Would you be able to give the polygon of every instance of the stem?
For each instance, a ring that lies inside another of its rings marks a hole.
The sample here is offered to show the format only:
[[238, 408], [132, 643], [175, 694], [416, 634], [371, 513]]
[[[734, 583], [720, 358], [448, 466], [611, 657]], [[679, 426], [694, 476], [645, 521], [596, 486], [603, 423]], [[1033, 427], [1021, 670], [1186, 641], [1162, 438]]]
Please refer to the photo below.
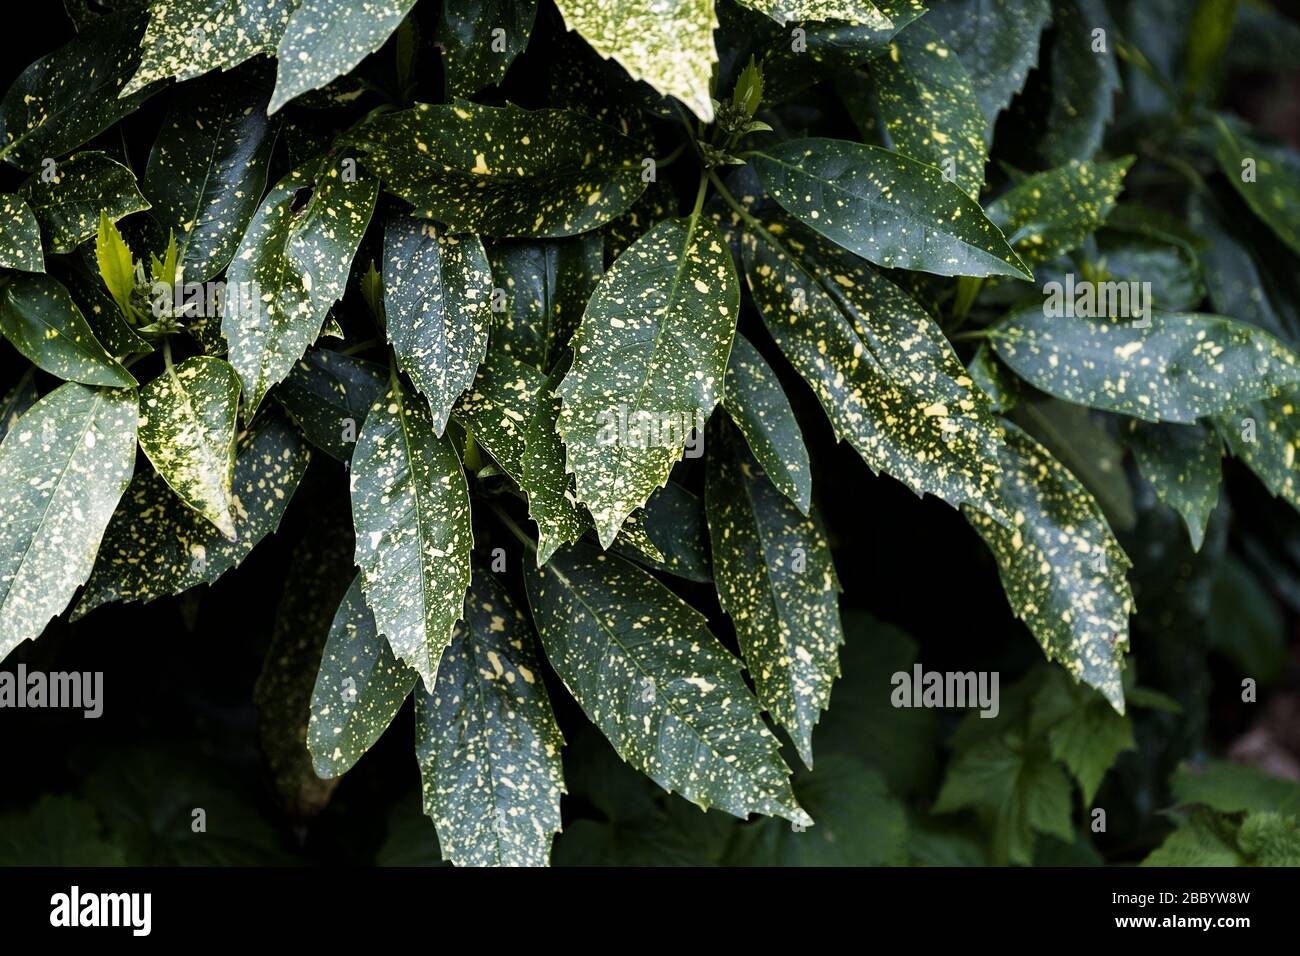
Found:
[[489, 506], [503, 524], [511, 531], [514, 536], [532, 552], [536, 553], [536, 545], [499, 505], [493, 502], [489, 502]]
[[169, 376], [174, 376], [173, 362], [169, 338], [163, 338], [163, 353], [165, 368]]
[[719, 194], [732, 209], [748, 225], [767, 234], [766, 228], [755, 218], [733, 197], [713, 170], [708, 170], [706, 174]]
[[955, 342], [960, 341], [986, 339], [991, 337], [995, 334], [992, 329], [980, 329], [954, 334], [949, 336], [950, 340]]
[[382, 340], [378, 338], [371, 338], [344, 349], [340, 350], [340, 354], [347, 355], [352, 355], [364, 350], [380, 344]]
[[691, 216], [692, 219], [698, 219], [701, 213], [706, 193], [709, 180], [709, 175], [705, 172], [701, 172], [697, 194]]
[[964, 323], [985, 281], [983, 277], [973, 277], [961, 276], [958, 281], [956, 296], [953, 308], [953, 316], [956, 321], [952, 329], [954, 331]]
[[656, 161], [656, 167], [659, 169], [665, 168], [677, 159], [691, 144], [688, 142], [682, 142], [664, 158]]

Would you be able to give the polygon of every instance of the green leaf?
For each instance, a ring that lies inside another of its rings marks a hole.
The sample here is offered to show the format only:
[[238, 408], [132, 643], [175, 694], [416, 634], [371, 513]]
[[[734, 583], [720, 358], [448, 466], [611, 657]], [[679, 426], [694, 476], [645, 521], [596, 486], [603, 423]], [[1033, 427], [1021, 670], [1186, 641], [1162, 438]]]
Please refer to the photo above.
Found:
[[123, 91], [128, 95], [160, 79], [174, 77], [181, 81], [196, 77], [214, 69], [228, 70], [259, 54], [274, 55], [295, 5], [295, 0], [252, 0], [248, 2], [233, 0], [154, 0], [150, 7], [150, 19], [142, 41], [138, 68]]
[[811, 477], [809, 460], [800, 429], [780, 382], [764, 358], [744, 336], [738, 333], [735, 338], [725, 377], [725, 388], [722, 405], [741, 432], [750, 450], [769, 479], [804, 514], [808, 514], [811, 500]]
[[1121, 681], [1124, 651], [1128, 645], [1128, 616], [1133, 610], [1133, 597], [1124, 573], [1132, 565], [1111, 532], [1098, 505], [1073, 476], [1026, 434], [1008, 423], [1000, 456], [1002, 463], [1001, 496], [1013, 518], [1013, 526], [1005, 527], [967, 507], [962, 511], [992, 551], [998, 563], [1003, 588], [1014, 613], [1028, 625], [1049, 659], [1058, 661], [1073, 678], [1099, 690], [1117, 711], [1123, 714], [1124, 702]]
[[470, 553], [473, 543], [468, 489], [461, 463], [449, 437], [437, 437], [427, 403], [393, 377], [388, 390], [370, 409], [352, 458], [352, 508], [363, 587], [379, 628], [399, 658], [418, 670], [427, 688], [434, 689], [438, 663], [463, 612], [465, 592], [470, 582]]
[[1300, 457], [1300, 387], [1292, 386], [1274, 397], [1259, 400], [1215, 417], [1215, 425], [1234, 457], [1246, 463], [1270, 492], [1300, 510], [1300, 476], [1296, 464]]
[[266, 119], [264, 96], [234, 80], [208, 84], [200, 95], [177, 101], [170, 110], [149, 155], [142, 185], [157, 222], [177, 236], [179, 262], [188, 281], [206, 281], [218, 275], [228, 264], [249, 225], [265, 187], [274, 134]]
[[0, 661], [24, 641], [37, 639], [49, 621], [66, 608], [76, 590], [88, 577], [110, 518], [130, 480], [135, 461], [137, 399], [134, 390], [94, 389], [68, 382], [44, 397], [26, 412], [0, 445], [0, 510], [5, 516], [0, 536]]
[[43, 172], [34, 174], [19, 188], [41, 227], [50, 253], [67, 253], [97, 232], [101, 214], [114, 222], [132, 213], [150, 208], [149, 202], [141, 195], [132, 171], [103, 152], [84, 151], [58, 163], [48, 181]]
[[1063, 771], [1041, 750], [1025, 746], [1017, 737], [1007, 735], [986, 739], [959, 753], [950, 764], [946, 779], [933, 808], [936, 813], [946, 813], [969, 807], [976, 809], [991, 826], [994, 862], [1000, 865], [1014, 863], [1030, 865], [1037, 832], [1052, 835], [1071, 843], [1074, 838], [1070, 808], [1070, 784]]
[[6, 867], [55, 866], [98, 867], [121, 866], [125, 863], [120, 849], [102, 838], [100, 824], [92, 805], [74, 797], [46, 795], [40, 797], [32, 808], [24, 812], [9, 812], [0, 817], [0, 864]]
[[[1046, 132], [1039, 149], [1044, 165], [1051, 167], [1064, 165], [1071, 160], [1091, 159], [1101, 144], [1106, 127], [1112, 116], [1114, 95], [1120, 84], [1113, 46], [1117, 33], [1102, 0], [1052, 0], [1054, 36], [1049, 63], [1043, 68], [1048, 76], [1051, 101], [1045, 121]], [[1106, 45], [1104, 52], [1095, 50], [1097, 29], [1103, 31]]]
[[235, 463], [236, 424], [240, 390], [239, 379], [227, 361], [208, 356], [194, 356], [174, 367], [169, 363], [162, 373], [140, 390], [141, 413], [139, 427], [139, 443], [158, 473], [181, 500], [209, 520], [227, 539], [234, 540], [236, 503], [232, 491]]
[[1143, 419], [1187, 424], [1257, 399], [1270, 397], [1300, 382], [1300, 358], [1259, 329], [1221, 317], [1201, 314], [1153, 313], [1143, 317], [1150, 324], [1130, 319], [1106, 320], [1046, 314], [1050, 309], [1036, 304], [1011, 314], [990, 336], [996, 355], [1023, 379], [1058, 398]]
[[1215, 155], [1222, 172], [1254, 213], [1292, 251], [1300, 255], [1300, 156], [1285, 147], [1268, 145], [1237, 130], [1221, 120], [1216, 123]]
[[1236, 836], [1233, 825], [1211, 813], [1201, 812], [1193, 815], [1190, 820], [1176, 830], [1155, 850], [1142, 861], [1141, 867], [1181, 867], [1198, 866], [1231, 867], [1244, 865], [1243, 857], [1236, 844]]
[[294, 6], [277, 47], [277, 74], [275, 87], [267, 112], [274, 113], [293, 98], [326, 85], [333, 80], [350, 72], [367, 56], [380, 48], [415, 4], [415, 0], [304, 0]]
[[557, 429], [562, 404], [555, 391], [568, 368], [566, 363], [560, 362], [536, 394], [536, 403], [524, 431], [523, 480], [518, 482], [527, 495], [530, 518], [537, 524], [539, 533], [536, 561], [539, 566], [545, 563], [560, 545], [575, 542], [591, 525], [589, 517], [578, 508], [574, 478], [565, 470], [565, 447]]
[[1079, 783], [1084, 807], [1091, 807], [1100, 783], [1121, 752], [1136, 749], [1130, 717], [1118, 713], [1099, 695], [1090, 689], [1068, 683], [1058, 671], [1050, 671], [1048, 679], [1035, 695], [1032, 720], [1045, 729], [1052, 757], [1064, 764]]
[[96, 262], [104, 284], [123, 316], [129, 321], [135, 316], [135, 308], [131, 301], [135, 286], [135, 260], [116, 225], [106, 214], [101, 213], [96, 242]]
[[807, 826], [812, 822], [795, 801], [776, 740], [763, 724], [758, 705], [741, 678], [740, 665], [707, 629], [704, 617], [635, 565], [582, 544], [558, 551], [541, 569], [526, 563], [524, 573], [532, 615], [551, 664], [589, 718], [605, 734], [621, 757], [670, 792], [677, 792], [704, 809], [715, 806], [741, 818], [752, 812], [781, 816]]
[[491, 319], [492, 274], [483, 246], [476, 236], [451, 236], [433, 223], [395, 214], [385, 222], [384, 249], [384, 308], [387, 319], [387, 332], [399, 365], [428, 400], [436, 434], [442, 436], [453, 405], [470, 384], [487, 348]]
[[847, 440], [872, 470], [891, 474], [918, 494], [932, 493], [955, 506], [966, 502], [990, 514], [1002, 513], [996, 502], [997, 448], [1001, 439], [984, 394], [976, 388], [938, 326], [918, 304], [871, 267], [787, 219], [761, 214], [765, 227], [745, 229], [742, 240], [747, 277], [754, 300], [777, 345], [813, 389], [832, 424], [836, 439]]
[[799, 830], [780, 821], [768, 819], [742, 826], [727, 848], [724, 864], [730, 866], [801, 867], [877, 866], [904, 863], [908, 826], [906, 807], [892, 796], [880, 776], [849, 757], [834, 754], [820, 763], [815, 771], [795, 774], [794, 785], [796, 796], [815, 818], [817, 826]]
[[0, 102], [0, 157], [29, 172], [41, 169], [46, 159], [53, 159], [76, 148], [137, 109], [153, 91], [127, 97], [123, 86], [139, 59], [139, 40], [145, 25], [141, 11], [133, 9], [99, 19], [93, 31], [81, 33], [62, 46], [32, 63], [18, 77]]
[[578, 325], [585, 307], [603, 272], [602, 244], [600, 234], [590, 233], [580, 237], [546, 242], [494, 241], [487, 250], [495, 281], [504, 294], [500, 309], [495, 315], [492, 336], [493, 346], [545, 372], [554, 368]]
[[1300, 813], [1300, 785], [1292, 780], [1280, 778], [1257, 768], [1216, 760], [1210, 760], [1199, 766], [1181, 764], [1170, 783], [1174, 796], [1180, 804], [1202, 804], [1222, 813], [1263, 812]]
[[578, 32], [600, 56], [616, 60], [634, 80], [644, 80], [662, 95], [676, 97], [704, 122], [712, 122], [714, 118], [710, 89], [711, 73], [718, 61], [712, 34], [719, 24], [712, 0], [665, 0], [661, 4], [647, 0], [621, 0], [617, 4], [596, 0], [556, 0], [566, 28]]
[[564, 742], [550, 705], [528, 621], [485, 567], [478, 567], [466, 603], [465, 616], [442, 659], [435, 689], [416, 694], [416, 753], [421, 772], [424, 810], [435, 823], [444, 857], [459, 866], [539, 866], [548, 863], [553, 836], [561, 828], [560, 799], [564, 784], [560, 753]]
[[1132, 156], [1105, 163], [1071, 160], [1066, 165], [1028, 177], [990, 204], [987, 210], [988, 218], [1000, 229], [1022, 260], [1032, 266], [1051, 262], [1061, 255], [1075, 249], [1107, 219], [1122, 188], [1125, 174], [1134, 161]]
[[1095, 234], [1095, 280], [1129, 283], [1148, 282], [1149, 306], [1164, 311], [1182, 311], [1196, 308], [1205, 298], [1205, 290], [1201, 281], [1199, 264], [1195, 251], [1179, 243], [1173, 243], [1108, 226]]
[[279, 414], [266, 414], [237, 439], [236, 461], [232, 492], [235, 502], [235, 541], [227, 540], [207, 519], [181, 502], [153, 469], [138, 471], [108, 527], [94, 569], [74, 613], [75, 619], [110, 601], [147, 601], [180, 593], [199, 584], [213, 582], [230, 569], [239, 565], [261, 540], [276, 529], [306, 469], [311, 453], [293, 428]]
[[[239, 374], [247, 404], [247, 415], [254, 413], [270, 387], [283, 380], [317, 336], [328, 308], [343, 295], [352, 260], [374, 210], [380, 183], [358, 171], [354, 178], [341, 175], [337, 162], [322, 158], [291, 171], [268, 192], [240, 243], [227, 274], [227, 301], [221, 328], [230, 346], [229, 361]], [[303, 190], [311, 190], [305, 206], [301, 207]], [[237, 305], [228, 301], [237, 294]]]
[[377, 630], [375, 620], [362, 591], [362, 576], [356, 575], [334, 614], [311, 697], [307, 744], [317, 776], [327, 779], [337, 778], [352, 768], [383, 734], [418, 681], [419, 675], [395, 657], [388, 643]]
[[414, 108], [375, 117], [358, 132], [357, 146], [367, 152], [366, 162], [390, 190], [414, 206], [418, 215], [445, 223], [450, 232], [522, 237], [561, 237], [589, 231], [621, 215], [641, 195], [646, 185], [641, 179], [641, 150], [629, 139], [576, 112], [565, 110], [525, 110], [515, 106], [493, 107], [460, 101], [444, 105], [417, 104]]
[[949, 275], [1006, 275], [1032, 280], [1032, 275], [978, 206], [953, 183], [947, 182], [939, 169], [880, 148], [833, 139], [811, 138], [784, 142], [753, 157], [753, 165], [769, 195], [786, 210], [823, 236], [877, 265]]
[[39, 226], [33, 212], [21, 195], [7, 194], [0, 196], [0, 268], [13, 269], [31, 272], [45, 272], [45, 265]]
[[984, 140], [990, 140], [999, 114], [1024, 87], [1029, 72], [1037, 64], [1041, 34], [1051, 18], [1050, 0], [948, 0], [926, 13], [925, 24], [937, 32], [965, 66], [985, 120]]
[[372, 362], [342, 353], [320, 348], [312, 348], [297, 362], [286, 379], [275, 390], [275, 396], [313, 444], [337, 460], [346, 462], [350, 459], [357, 436], [371, 406], [388, 388], [387, 370]]
[[489, 86], [499, 85], [512, 62], [526, 48], [537, 14], [537, 0], [448, 0], [443, 4], [437, 34], [446, 50], [449, 93], [455, 97], [469, 96]]
[[1210, 646], [1226, 656], [1246, 674], [1263, 684], [1272, 684], [1283, 674], [1287, 659], [1287, 635], [1281, 611], [1270, 592], [1240, 559], [1229, 554], [1219, 567], [1213, 583], [1208, 624]]
[[825, 532], [818, 519], [801, 515], [778, 491], [733, 433], [712, 430], [713, 447], [707, 461], [706, 501], [717, 591], [721, 605], [735, 625], [740, 647], [762, 705], [789, 734], [806, 766], [813, 766], [812, 730], [828, 703], [833, 682], [840, 675], [837, 652], [844, 639], [838, 608], [839, 584]]
[[1214, 431], [1200, 422], [1191, 425], [1153, 424], [1133, 419], [1128, 422], [1126, 439], [1135, 456], [1141, 474], [1153, 487], [1160, 500], [1177, 511], [1186, 525], [1193, 550], [1199, 551], [1203, 543], [1211, 514], [1218, 502], [1221, 473], [1222, 443]]
[[894, 675], [902, 671], [912, 675], [920, 650], [916, 641], [897, 627], [882, 622], [863, 611], [846, 606], [842, 618], [846, 641], [839, 654], [842, 676], [832, 690], [832, 704], [816, 728], [815, 745], [822, 761], [829, 754], [842, 754], [854, 757], [883, 776], [892, 792], [906, 796], [934, 792], [939, 762], [939, 714], [935, 709], [893, 707]]
[[0, 293], [0, 331], [25, 356], [42, 369], [62, 379], [110, 387], [135, 386], [137, 380], [103, 348], [65, 287], [55, 279], [42, 273], [20, 273], [13, 276]]
[[923, 20], [901, 31], [891, 42], [887, 53], [869, 63], [879, 113], [893, 145], [900, 153], [945, 171], [945, 178], [955, 183], [976, 203], [984, 183], [984, 169], [988, 156], [985, 138], [986, 124], [970, 73], [944, 41]]
[[608, 547], [629, 514], [645, 503], [651, 491], [663, 485], [683, 453], [691, 428], [701, 428], [720, 399], [739, 306], [739, 286], [730, 252], [714, 224], [695, 217], [663, 221], [628, 249], [606, 274], [593, 294], [573, 341], [575, 360], [558, 391], [563, 403], [558, 425], [567, 450], [567, 469], [576, 475], [578, 497], [591, 511], [603, 547]]
[[1258, 866], [1300, 867], [1300, 826], [1293, 815], [1286, 816], [1270, 812], [1248, 814], [1238, 833], [1238, 847]]

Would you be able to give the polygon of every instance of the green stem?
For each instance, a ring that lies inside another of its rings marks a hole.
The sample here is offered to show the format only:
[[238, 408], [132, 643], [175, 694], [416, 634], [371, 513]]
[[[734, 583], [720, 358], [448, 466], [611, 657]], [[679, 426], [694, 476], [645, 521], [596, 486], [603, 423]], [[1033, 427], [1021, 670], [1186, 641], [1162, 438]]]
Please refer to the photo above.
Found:
[[688, 142], [682, 142], [664, 158], [656, 161], [656, 168], [661, 169], [667, 167], [678, 158], [683, 152], [689, 148], [691, 144]]
[[984, 277], [975, 277], [961, 276], [958, 281], [956, 297], [953, 308], [953, 316], [957, 320], [952, 329], [959, 328], [965, 321], [985, 281]]
[[536, 545], [528, 535], [519, 527], [499, 505], [493, 502], [489, 502], [489, 506], [499, 519], [526, 548], [536, 554]]
[[347, 355], [352, 355], [380, 344], [383, 340], [379, 338], [371, 338], [344, 349], [340, 350], [340, 354]]
[[467, 427], [463, 456], [463, 466], [475, 475], [483, 468], [483, 461], [472, 432]]
[[765, 226], [749, 213], [731, 194], [714, 171], [710, 169], [707, 173], [710, 180], [721, 197], [744, 222], [752, 228], [762, 232], [775, 242], [775, 238], [771, 236]]
[[701, 172], [697, 194], [691, 216], [692, 219], [698, 219], [701, 214], [709, 180], [709, 175], [705, 172]]
[[163, 353], [165, 368], [169, 376], [174, 376], [173, 361], [169, 338], [163, 338]]
[[986, 339], [992, 337], [994, 333], [992, 329], [980, 329], [954, 334], [949, 336], [950, 340], [955, 342], [960, 341]]

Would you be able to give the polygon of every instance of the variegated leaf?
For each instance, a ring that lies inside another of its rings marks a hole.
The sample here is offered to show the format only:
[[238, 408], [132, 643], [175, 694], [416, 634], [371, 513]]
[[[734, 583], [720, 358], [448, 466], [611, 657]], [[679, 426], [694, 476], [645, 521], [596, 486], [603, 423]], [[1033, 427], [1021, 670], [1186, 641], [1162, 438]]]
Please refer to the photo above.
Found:
[[641, 150], [631, 140], [574, 110], [525, 110], [515, 106], [494, 107], [459, 101], [443, 105], [418, 104], [411, 109], [381, 115], [368, 122], [356, 135], [356, 145], [367, 153], [366, 164], [383, 179], [385, 187], [411, 204], [419, 216], [443, 222], [452, 232], [508, 237], [561, 237], [589, 231], [619, 216], [636, 201], [647, 185], [641, 180]]
[[0, 268], [32, 272], [45, 272], [45, 265], [40, 230], [34, 214], [21, 195], [15, 194], [0, 195]]
[[524, 564], [529, 604], [549, 661], [590, 720], [605, 734], [621, 757], [670, 792], [677, 792], [704, 809], [715, 806], [742, 818], [753, 812], [780, 816], [805, 826], [812, 822], [795, 800], [776, 741], [763, 722], [757, 702], [742, 680], [739, 663], [707, 629], [705, 618], [648, 574], [620, 558], [581, 544], [557, 551], [542, 568]]
[[789, 734], [806, 766], [813, 766], [812, 731], [830, 697], [832, 683], [839, 675], [838, 650], [844, 639], [838, 608], [839, 585], [826, 535], [818, 519], [801, 515], [773, 484], [730, 428], [711, 431], [713, 442], [707, 462], [706, 499], [715, 581], [720, 602], [735, 626], [743, 656], [762, 705]]
[[1071, 474], [1026, 434], [1008, 423], [1000, 456], [1003, 466], [1001, 496], [1013, 518], [1011, 526], [1003, 526], [967, 507], [963, 512], [995, 556], [1009, 604], [1037, 638], [1049, 660], [1058, 661], [1073, 678], [1097, 689], [1122, 714], [1125, 705], [1120, 676], [1128, 643], [1128, 615], [1134, 611], [1133, 596], [1124, 575], [1131, 564], [1111, 532], [1097, 503]]
[[180, 593], [200, 584], [213, 582], [230, 569], [239, 565], [263, 538], [275, 531], [306, 469], [311, 453], [294, 428], [277, 412], [261, 414], [252, 427], [237, 438], [235, 474], [232, 485], [236, 540], [227, 540], [208, 520], [179, 500], [156, 472], [148, 468], [137, 473], [109, 525], [93, 571], [74, 613], [74, 619], [110, 601], [147, 601]]
[[57, 164], [48, 180], [43, 173], [35, 173], [19, 189], [40, 225], [48, 251], [52, 253], [69, 253], [88, 238], [97, 235], [101, 212], [114, 222], [132, 213], [150, 208], [150, 204], [140, 192], [131, 170], [103, 152], [84, 150]]
[[178, 260], [186, 280], [204, 282], [217, 276], [229, 263], [256, 210], [266, 184], [274, 133], [265, 116], [265, 96], [235, 79], [210, 82], [199, 95], [178, 100], [170, 110], [148, 158], [142, 185], [158, 224], [176, 236]]
[[615, 59], [633, 79], [646, 81], [660, 93], [678, 98], [704, 122], [712, 122], [714, 117], [710, 91], [710, 75], [718, 60], [712, 34], [718, 25], [713, 0], [622, 0], [612, 3], [601, 0], [556, 0], [566, 27], [578, 33], [602, 56]]
[[272, 188], [255, 214], [228, 269], [226, 306], [221, 329], [229, 345], [229, 361], [239, 374], [250, 414], [258, 408], [267, 391], [287, 376], [293, 366], [318, 336], [328, 308], [342, 296], [354, 255], [373, 213], [379, 187], [377, 180], [355, 169], [356, 176], [343, 176], [339, 160], [320, 159], [291, 171]]
[[415, 668], [428, 688], [434, 687], [438, 664], [463, 610], [465, 592], [470, 582], [470, 553], [473, 543], [468, 489], [461, 463], [449, 437], [437, 437], [426, 401], [394, 377], [386, 394], [380, 397], [369, 411], [351, 462], [351, 493], [357, 552], [364, 591], [379, 628], [399, 658]]
[[1200, 422], [1190, 425], [1150, 423], [1131, 418], [1127, 423], [1126, 440], [1133, 451], [1141, 474], [1153, 487], [1158, 498], [1178, 512], [1187, 527], [1193, 550], [1199, 551], [1204, 541], [1211, 513], [1219, 501], [1221, 475], [1222, 441], [1212, 428]]
[[107, 525], [131, 477], [135, 462], [137, 399], [134, 390], [95, 389], [68, 382], [44, 397], [26, 412], [0, 445], [0, 554], [0, 661], [24, 641], [37, 639], [51, 618], [62, 612], [90, 573]]
[[181, 80], [191, 79], [214, 69], [228, 70], [259, 54], [274, 55], [297, 0], [152, 0], [148, 25], [140, 45], [142, 51], [139, 64], [123, 93], [130, 94], [158, 80], [171, 77]]
[[448, 79], [451, 96], [468, 97], [489, 86], [499, 85], [512, 61], [526, 48], [537, 14], [537, 0], [444, 0], [437, 34], [446, 50]]
[[139, 442], [157, 472], [183, 502], [208, 519], [228, 539], [235, 540], [235, 499], [232, 491], [235, 463], [236, 428], [240, 389], [239, 378], [227, 362], [210, 356], [194, 356], [173, 367], [169, 362], [161, 374], [140, 390]]
[[593, 293], [573, 343], [575, 360], [558, 391], [563, 403], [558, 426], [567, 451], [567, 469], [576, 476], [578, 497], [590, 510], [603, 546], [608, 547], [629, 514], [644, 503], [653, 490], [663, 485], [682, 454], [691, 428], [701, 428], [720, 399], [739, 306], [738, 284], [729, 249], [713, 223], [693, 217], [662, 222], [621, 255]]
[[1132, 156], [1105, 163], [1072, 160], [1064, 166], [1027, 177], [988, 206], [987, 217], [999, 227], [1022, 260], [1032, 266], [1049, 263], [1063, 254], [1074, 250], [1107, 220], [1123, 187], [1124, 176], [1134, 160]]
[[483, 247], [477, 236], [451, 236], [437, 224], [395, 213], [386, 221], [384, 241], [384, 309], [387, 319], [387, 334], [398, 363], [429, 402], [436, 434], [442, 436], [453, 405], [472, 381], [487, 348], [491, 318], [492, 273]]
[[1146, 420], [1188, 424], [1255, 399], [1271, 397], [1286, 387], [1300, 383], [1300, 358], [1260, 329], [1217, 316], [1197, 314], [1154, 313], [1141, 319], [1097, 319], [1047, 315], [1043, 305], [1034, 305], [1012, 314], [994, 330], [991, 340], [998, 357], [1025, 380], [1054, 396], [1082, 405], [1109, 410]]
[[415, 4], [415, 0], [301, 0], [294, 5], [277, 47], [277, 80], [268, 109], [272, 114], [296, 96], [324, 86], [336, 78], [348, 73], [367, 56], [380, 48]]
[[806, 515], [809, 511], [811, 496], [811, 477], [809, 459], [799, 426], [780, 382], [764, 358], [739, 332], [735, 338], [725, 378], [725, 391], [721, 404], [736, 425], [770, 481]]
[[560, 752], [564, 742], [552, 711], [528, 621], [485, 567], [477, 567], [466, 603], [464, 619], [443, 656], [434, 690], [416, 692], [416, 753], [421, 772], [424, 811], [435, 823], [443, 857], [459, 866], [540, 866], [548, 863], [553, 835], [561, 828], [560, 799], [564, 786]]
[[779, 348], [814, 390], [839, 440], [847, 440], [871, 468], [899, 479], [918, 494], [932, 493], [954, 506], [966, 503], [987, 514], [1001, 515], [996, 492], [1000, 435], [985, 394], [976, 387], [935, 322], [913, 299], [867, 264], [774, 211], [759, 211], [764, 227], [745, 229], [741, 236], [748, 281], [757, 307]]
[[754, 155], [753, 165], [769, 195], [795, 217], [833, 242], [877, 265], [948, 275], [984, 276], [999, 275], [1033, 279], [1030, 272], [976, 203], [938, 169], [881, 148], [839, 140], [814, 138], [786, 141]]
[[139, 41], [145, 25], [141, 10], [131, 9], [100, 18], [93, 31], [81, 33], [64, 45], [32, 63], [18, 77], [0, 102], [0, 158], [27, 171], [38, 171], [47, 159], [55, 159], [88, 141], [119, 120], [133, 113], [154, 90], [127, 97], [145, 84], [129, 90], [123, 88], [140, 58]]
[[307, 742], [317, 776], [330, 780], [346, 773], [383, 734], [418, 681], [420, 675], [395, 657], [387, 641], [378, 633], [374, 616], [365, 600], [360, 574], [356, 575], [334, 615], [311, 697]]
[[109, 387], [129, 387], [137, 384], [136, 378], [104, 349], [65, 287], [53, 277], [40, 273], [19, 273], [11, 278], [0, 293], [0, 331], [24, 355], [42, 369], [62, 379]]

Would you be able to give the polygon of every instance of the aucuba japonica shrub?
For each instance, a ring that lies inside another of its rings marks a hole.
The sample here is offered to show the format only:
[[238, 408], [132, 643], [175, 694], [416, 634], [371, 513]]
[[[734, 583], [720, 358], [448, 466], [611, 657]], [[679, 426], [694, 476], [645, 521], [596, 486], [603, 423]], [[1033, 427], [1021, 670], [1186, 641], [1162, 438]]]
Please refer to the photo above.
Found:
[[[146, 601], [202, 617], [275, 586], [280, 610], [202, 648], [216, 658], [271, 632], [254, 701], [269, 782], [293, 821], [322, 813], [339, 778], [367, 774], [366, 756], [410, 701], [424, 821], [394, 823], [386, 849], [477, 865], [604, 863], [1300, 863], [1295, 624], [1300, 605], [1300, 155], [1248, 90], [1296, 90], [1300, 26], [1260, 2], [1048, 0], [490, 0], [68, 2], [12, 81], [0, 105], [3, 404], [0, 413], [0, 659], [36, 668], [52, 631], [126, 643]], [[85, 795], [50, 797], [0, 818], [0, 858], [16, 859], [32, 820], [82, 819], [103, 862], [192, 860], [140, 849], [89, 784]], [[290, 547], [288, 567], [249, 568], [267, 548]]]

